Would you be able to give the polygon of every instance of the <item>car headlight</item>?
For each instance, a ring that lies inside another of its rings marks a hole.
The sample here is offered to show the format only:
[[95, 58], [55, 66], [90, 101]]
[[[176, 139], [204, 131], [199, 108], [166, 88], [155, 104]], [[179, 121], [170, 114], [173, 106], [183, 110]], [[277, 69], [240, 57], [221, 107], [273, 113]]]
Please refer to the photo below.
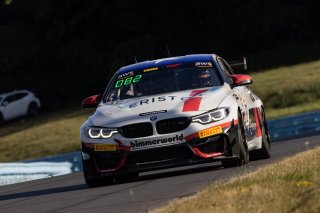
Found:
[[192, 120], [193, 122], [197, 122], [203, 124], [205, 124], [222, 120], [222, 119], [227, 118], [227, 117], [229, 114], [229, 108], [220, 108], [215, 110], [214, 110], [204, 114], [193, 117]]
[[115, 129], [106, 128], [96, 127], [89, 127], [86, 129], [87, 135], [90, 138], [96, 139], [103, 138], [109, 138], [113, 136], [113, 135], [118, 133], [119, 132]]

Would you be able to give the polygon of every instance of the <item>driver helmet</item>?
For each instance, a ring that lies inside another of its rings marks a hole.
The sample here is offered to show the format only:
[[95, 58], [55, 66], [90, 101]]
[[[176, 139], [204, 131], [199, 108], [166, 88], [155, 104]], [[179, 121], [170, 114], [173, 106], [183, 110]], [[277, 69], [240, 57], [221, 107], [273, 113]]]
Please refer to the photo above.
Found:
[[212, 83], [212, 81], [211, 77], [210, 72], [209, 70], [202, 70], [198, 75], [198, 84], [202, 86], [210, 86], [214, 85]]

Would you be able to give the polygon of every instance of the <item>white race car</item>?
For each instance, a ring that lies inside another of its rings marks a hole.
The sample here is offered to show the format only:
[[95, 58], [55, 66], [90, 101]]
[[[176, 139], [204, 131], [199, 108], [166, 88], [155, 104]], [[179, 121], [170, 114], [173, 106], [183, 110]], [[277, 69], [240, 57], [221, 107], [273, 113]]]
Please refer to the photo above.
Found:
[[31, 92], [27, 90], [19, 90], [11, 92], [8, 93], [0, 94], [0, 123], [16, 118], [28, 115], [33, 116], [31, 115], [35, 115], [39, 113], [40, 106], [41, 104], [39, 99]]
[[221, 161], [224, 167], [238, 166], [246, 164], [252, 159], [270, 158], [270, 143], [266, 119], [262, 102], [246, 85], [253, 83], [251, 77], [247, 75], [234, 74], [232, 67], [240, 64], [246, 66], [246, 62], [229, 64], [222, 58], [214, 54], [202, 54], [175, 57], [143, 62], [123, 67], [116, 72], [107, 87], [103, 95], [97, 95], [86, 98], [81, 105], [85, 108], [97, 107], [96, 111], [81, 127], [80, 133], [82, 144], [83, 172], [86, 183], [89, 187], [93, 187], [113, 182], [115, 178], [136, 178], [140, 172], [185, 165], [202, 163], [210, 161]]

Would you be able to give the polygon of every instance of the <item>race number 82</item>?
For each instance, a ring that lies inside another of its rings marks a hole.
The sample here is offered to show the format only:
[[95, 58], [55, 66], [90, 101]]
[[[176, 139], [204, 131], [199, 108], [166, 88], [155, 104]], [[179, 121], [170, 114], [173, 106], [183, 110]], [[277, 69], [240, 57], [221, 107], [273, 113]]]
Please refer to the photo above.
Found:
[[118, 88], [122, 86], [126, 86], [132, 83], [136, 83], [139, 82], [142, 76], [143, 75], [137, 75], [133, 77], [129, 77], [125, 79], [118, 80], [115, 85], [115, 88]]

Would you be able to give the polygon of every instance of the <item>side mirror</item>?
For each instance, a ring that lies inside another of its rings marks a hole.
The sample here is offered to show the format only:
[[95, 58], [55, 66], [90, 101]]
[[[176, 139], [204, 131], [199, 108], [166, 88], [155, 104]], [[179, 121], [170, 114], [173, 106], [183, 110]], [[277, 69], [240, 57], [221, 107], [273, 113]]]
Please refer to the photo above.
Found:
[[100, 94], [92, 96], [91, 96], [83, 100], [82, 105], [81, 103], [82, 108], [96, 108], [99, 104], [101, 101], [101, 99], [102, 95]]
[[252, 82], [252, 77], [248, 75], [236, 74], [228, 76], [231, 77], [233, 81], [233, 84], [230, 86], [234, 87], [247, 85], [252, 83], [253, 81]]

